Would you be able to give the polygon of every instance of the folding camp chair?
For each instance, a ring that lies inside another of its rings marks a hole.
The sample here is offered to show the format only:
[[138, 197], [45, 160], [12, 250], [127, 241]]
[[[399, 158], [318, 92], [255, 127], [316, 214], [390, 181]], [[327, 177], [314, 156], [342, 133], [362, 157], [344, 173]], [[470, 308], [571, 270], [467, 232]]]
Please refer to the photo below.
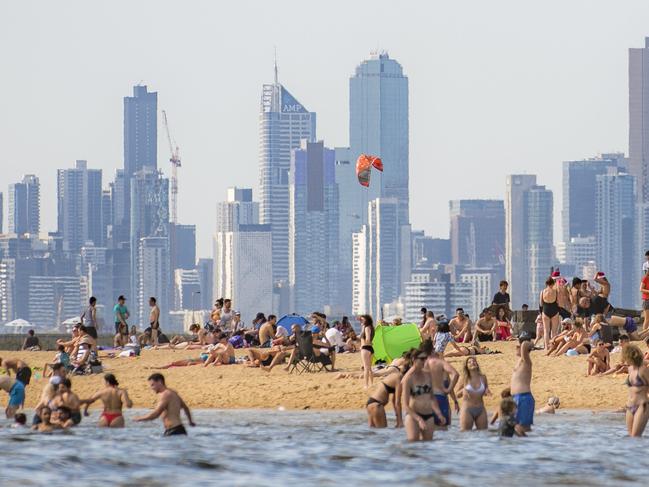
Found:
[[289, 373], [296, 371], [300, 374], [304, 372], [318, 372], [324, 369], [330, 371], [327, 367], [331, 367], [331, 359], [325, 354], [316, 355], [313, 346], [313, 340], [311, 331], [301, 331], [296, 336], [296, 351], [293, 359], [289, 366]]

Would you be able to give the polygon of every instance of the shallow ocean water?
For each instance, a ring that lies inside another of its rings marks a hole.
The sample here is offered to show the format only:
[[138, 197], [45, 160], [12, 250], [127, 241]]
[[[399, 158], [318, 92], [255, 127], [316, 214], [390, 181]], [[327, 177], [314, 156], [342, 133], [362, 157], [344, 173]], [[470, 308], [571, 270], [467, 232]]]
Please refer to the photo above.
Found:
[[366, 485], [370, 484], [443, 486], [496, 485], [646, 485], [649, 457], [645, 454], [649, 439], [631, 439], [626, 436], [623, 414], [564, 411], [554, 416], [537, 416], [535, 428], [529, 438], [500, 439], [495, 432], [460, 433], [455, 424], [448, 432], [436, 432], [433, 443], [406, 443], [404, 430], [369, 430], [363, 412], [275, 411], [270, 410], [236, 411], [196, 410], [194, 414], [197, 427], [188, 429], [189, 437], [163, 438], [161, 421], [144, 424], [127, 421], [139, 412], [126, 412], [127, 428], [120, 430], [98, 429], [95, 425], [99, 412], [95, 411], [74, 430], [46, 435], [10, 428], [0, 428], [0, 486], [132, 486], [275, 485]]

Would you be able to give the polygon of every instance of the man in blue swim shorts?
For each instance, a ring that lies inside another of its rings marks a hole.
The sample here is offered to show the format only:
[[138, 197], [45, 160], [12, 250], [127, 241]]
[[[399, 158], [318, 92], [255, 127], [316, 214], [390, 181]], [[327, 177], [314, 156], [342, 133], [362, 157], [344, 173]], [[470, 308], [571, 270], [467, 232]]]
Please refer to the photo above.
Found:
[[16, 380], [9, 376], [0, 376], [0, 389], [5, 390], [9, 395], [9, 401], [5, 410], [7, 419], [13, 418], [17, 410], [23, 406], [25, 398], [25, 386], [20, 380]]
[[516, 421], [525, 431], [530, 431], [533, 423], [533, 418], [535, 406], [535, 401], [531, 391], [532, 364], [530, 352], [533, 347], [532, 340], [532, 336], [526, 332], [521, 332], [516, 349], [516, 354], [518, 358], [517, 364], [514, 368], [511, 381], [511, 391], [513, 399], [517, 406]]

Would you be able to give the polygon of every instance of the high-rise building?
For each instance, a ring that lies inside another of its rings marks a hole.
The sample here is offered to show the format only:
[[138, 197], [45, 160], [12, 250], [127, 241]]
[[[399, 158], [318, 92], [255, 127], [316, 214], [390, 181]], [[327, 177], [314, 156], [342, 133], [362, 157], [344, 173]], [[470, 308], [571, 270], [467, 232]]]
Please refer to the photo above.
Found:
[[[597, 256], [597, 239], [595, 231], [594, 235], [586, 237], [573, 237], [567, 242], [559, 242], [556, 247], [557, 255], [557, 261], [561, 264], [567, 264], [575, 267], [576, 271], [580, 269], [585, 265], [591, 262], [596, 262]], [[597, 219], [597, 192], [595, 189], [595, 208], [594, 212]], [[596, 183], [594, 188], [597, 188]]]
[[174, 310], [201, 310], [201, 284], [199, 274], [197, 270], [176, 269], [174, 272]]
[[112, 208], [113, 210], [112, 193], [110, 190], [102, 190], [101, 203], [101, 241], [98, 245], [103, 246], [107, 246], [110, 238], [112, 243], [113, 225], [113, 217]]
[[504, 263], [505, 233], [505, 219], [504, 204], [502, 200], [454, 200], [449, 202], [450, 214], [450, 232], [452, 263], [456, 265], [467, 265], [475, 267], [498, 265]]
[[236, 231], [239, 225], [251, 225], [259, 223], [259, 203], [253, 201], [252, 189], [248, 188], [242, 188], [232, 187], [227, 189], [226, 201], [217, 203], [217, 213], [216, 232], [223, 232]]
[[138, 172], [145, 168], [157, 170], [157, 92], [148, 92], [146, 85], [133, 86], [133, 97], [124, 97], [124, 202], [125, 206], [124, 216], [127, 220], [130, 216], [131, 179]]
[[451, 255], [451, 244], [450, 239], [435, 238], [425, 235], [424, 231], [418, 230], [414, 230], [411, 235], [412, 245], [412, 264], [413, 268], [423, 268], [430, 267], [437, 264], [450, 264], [452, 260]]
[[608, 174], [597, 176], [596, 192], [597, 196], [596, 212], [597, 216], [597, 262], [599, 270], [604, 271], [611, 285], [609, 300], [614, 307], [633, 308], [639, 305], [638, 284], [640, 277], [637, 255], [636, 210], [636, 181], [634, 177], [628, 174], [612, 169]]
[[[131, 182], [130, 254], [131, 258], [132, 292], [137, 299], [146, 299], [147, 301], [138, 304], [138, 310], [146, 312], [148, 299], [147, 293], [139, 287], [146, 281], [139, 274], [144, 265], [140, 260], [144, 254], [139, 250], [144, 238], [153, 237], [167, 241], [166, 251], [159, 250], [155, 255], [164, 258], [170, 259], [169, 224], [169, 180], [162, 177], [158, 170], [146, 167], [136, 173]], [[170, 293], [172, 280], [171, 261], [167, 262], [158, 262], [159, 268], [155, 271], [157, 275], [166, 269], [166, 283], [162, 285], [155, 284], [154, 289], [164, 290], [166, 294], [156, 294], [161, 309], [169, 309], [171, 297]], [[165, 248], [158, 240], [149, 243], [157, 249]], [[144, 323], [144, 316], [139, 314], [138, 319], [140, 323]]]
[[88, 169], [86, 160], [77, 160], [74, 169], [59, 169], [57, 173], [58, 230], [63, 239], [63, 247], [64, 251], [78, 252], [80, 248], [88, 242], [100, 246], [102, 241], [102, 170]]
[[199, 274], [200, 284], [201, 310], [207, 310], [211, 309], [213, 302], [213, 294], [214, 260], [210, 258], [198, 258], [197, 269]]
[[138, 324], [145, 327], [148, 323], [148, 319], [150, 309], [149, 302], [149, 297], [155, 297], [161, 313], [161, 320], [165, 320], [173, 304], [171, 297], [172, 293], [171, 279], [169, 238], [165, 236], [160, 237], [154, 236], [152, 237], [144, 237], [139, 240], [137, 266], [138, 283], [137, 288], [137, 298]]
[[[379, 198], [396, 199], [400, 225], [409, 225], [409, 130], [408, 81], [400, 64], [385, 52], [375, 53], [359, 64], [349, 82], [349, 97], [350, 114], [349, 137], [350, 146], [348, 150], [341, 150], [336, 171], [340, 187], [340, 230], [341, 252], [340, 259], [341, 279], [347, 279], [353, 266], [350, 233], [359, 232], [361, 225], [368, 223], [369, 218], [367, 202]], [[369, 187], [365, 188], [357, 183], [354, 172], [357, 158], [362, 153], [379, 156], [383, 160], [384, 173], [374, 172]], [[403, 273], [398, 268], [397, 273], [406, 277], [403, 282], [409, 278], [411, 262]], [[401, 255], [409, 255], [411, 242], [409, 238], [405, 244], [410, 248], [399, 250]]]
[[[410, 251], [411, 229], [409, 224], [402, 224], [399, 219], [399, 201], [395, 198], [378, 198], [368, 203], [368, 224], [363, 226], [360, 232], [354, 233], [353, 298], [356, 304], [353, 313], [369, 313], [379, 317], [383, 305], [394, 301], [401, 296], [403, 283], [409, 280], [411, 256]], [[360, 296], [365, 296], [364, 302], [360, 300]]]
[[192, 270], [196, 268], [196, 226], [184, 224], [169, 224], [173, 225], [171, 233], [173, 236], [171, 244], [172, 256], [172, 269]]
[[259, 178], [260, 200], [260, 222], [271, 226], [273, 253], [273, 271], [274, 281], [288, 281], [289, 265], [288, 247], [289, 237], [289, 169], [292, 149], [299, 148], [302, 139], [314, 142], [316, 134], [316, 114], [311, 112], [279, 83], [277, 77], [277, 68], [275, 68], [275, 83], [263, 85], [259, 118]]
[[[373, 54], [359, 65], [350, 80], [350, 160], [355, 162], [359, 155], [363, 153], [379, 156], [383, 160], [384, 170], [383, 174], [373, 174], [374, 178], [367, 190], [357, 185], [356, 192], [360, 201], [362, 192], [367, 192], [370, 196], [363, 201], [369, 201], [379, 196], [383, 198], [396, 198], [399, 209], [399, 220], [405, 224], [409, 222], [409, 130], [408, 79], [404, 74], [400, 64], [384, 52]], [[359, 207], [352, 213], [365, 214], [362, 224], [367, 221], [366, 208]]]
[[553, 201], [552, 192], [536, 184], [536, 175], [512, 175], [507, 177], [505, 206], [506, 214], [506, 277], [509, 283], [513, 306], [517, 308], [526, 303], [531, 305], [536, 302], [554, 263], [553, 232]]
[[239, 225], [238, 231], [229, 232], [216, 232], [214, 239], [214, 288], [213, 295], [215, 299], [222, 297], [232, 299], [234, 308], [242, 311], [244, 321], [250, 322], [257, 312], [269, 313], [273, 306], [272, 239], [271, 227], [267, 225]]
[[447, 275], [442, 276], [441, 280], [432, 273], [428, 272], [413, 272], [409, 280], [404, 285], [405, 320], [412, 322], [418, 322], [421, 318], [420, 309], [424, 307], [438, 315], [443, 313], [450, 318], [455, 312], [456, 308], [461, 307], [470, 315], [474, 315], [473, 300], [473, 284], [465, 282], [451, 282]]
[[597, 226], [595, 209], [596, 205], [596, 176], [607, 173], [610, 167], [621, 167], [627, 162], [623, 154], [602, 154], [597, 157], [583, 160], [563, 161], [563, 174], [562, 183], [563, 195], [562, 218], [563, 241], [568, 242], [573, 238], [595, 236]]
[[71, 276], [47, 276], [37, 275], [28, 277], [28, 320], [32, 325], [45, 328], [53, 328], [58, 327], [67, 319], [78, 317], [87, 302], [88, 294], [87, 282], [85, 277]]
[[3, 227], [4, 219], [4, 201], [3, 194], [4, 193], [0, 192], [0, 234], [4, 234], [4, 225]]
[[305, 314], [317, 310], [322, 310], [326, 306], [339, 307], [338, 291], [339, 287], [338, 264], [339, 256], [338, 225], [338, 189], [335, 179], [335, 150], [327, 149], [322, 141], [310, 142], [303, 140], [301, 147], [292, 152], [290, 171], [289, 269], [289, 281], [292, 291], [293, 311]]
[[34, 175], [25, 175], [21, 182], [9, 185], [8, 196], [8, 231], [19, 235], [27, 233], [32, 234], [38, 234], [40, 230], [40, 183], [38, 178]]
[[115, 172], [114, 181], [109, 184], [109, 188], [111, 196], [111, 221], [112, 225], [111, 234], [113, 247], [117, 247], [118, 245], [129, 241], [130, 235], [130, 228], [129, 224], [130, 218], [130, 207], [127, 208], [127, 188], [126, 184], [127, 179], [123, 170], [119, 169]]
[[636, 178], [637, 192], [636, 196], [639, 202], [644, 204], [649, 203], [649, 78], [649, 37], [646, 37], [644, 48], [629, 48], [629, 165], [628, 170], [630, 174]]
[[353, 242], [352, 233], [359, 231], [362, 222], [360, 208], [362, 208], [362, 203], [359, 199], [360, 192], [357, 178], [355, 172], [355, 162], [351, 160], [350, 149], [346, 147], [338, 147], [334, 149], [335, 155], [335, 180], [338, 187], [339, 211], [338, 233], [339, 239], [339, 264], [338, 268], [339, 276], [339, 306], [345, 310], [349, 310], [353, 307], [352, 302], [353, 288], [352, 284], [353, 272]]

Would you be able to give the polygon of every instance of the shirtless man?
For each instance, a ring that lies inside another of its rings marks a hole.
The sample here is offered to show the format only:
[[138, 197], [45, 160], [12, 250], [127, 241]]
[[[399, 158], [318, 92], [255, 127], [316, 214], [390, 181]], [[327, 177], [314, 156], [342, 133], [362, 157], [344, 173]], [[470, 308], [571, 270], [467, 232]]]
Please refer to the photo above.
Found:
[[475, 325], [475, 329], [478, 340], [483, 341], [496, 341], [496, 330], [497, 322], [490, 308], [485, 308], [483, 311], [483, 316], [477, 321]]
[[517, 424], [521, 426], [526, 431], [530, 431], [533, 423], [533, 418], [535, 407], [535, 402], [531, 390], [532, 364], [530, 352], [533, 347], [530, 334], [523, 332], [519, 336], [519, 343], [516, 348], [516, 355], [519, 357], [513, 371], [510, 388], [514, 401], [517, 406], [516, 418]]
[[272, 341], [275, 337], [275, 330], [273, 325], [276, 323], [276, 315], [269, 315], [267, 321], [260, 327], [259, 332], [259, 340], [261, 348], [268, 348], [272, 345]]
[[[451, 423], [451, 413], [448, 395], [452, 394], [459, 379], [459, 375], [455, 368], [441, 356], [432, 350], [426, 362], [426, 367], [431, 376], [433, 392], [439, 407], [445, 418], [444, 425], [436, 415], [435, 418], [435, 424], [437, 428], [446, 429]], [[458, 411], [457, 400], [453, 394], [456, 408]]]
[[125, 404], [127, 408], [132, 408], [132, 402], [129, 397], [127, 391], [118, 387], [119, 383], [113, 374], [106, 374], [104, 377], [105, 387], [90, 398], [79, 401], [79, 405], [85, 405], [84, 411], [84, 415], [88, 416], [88, 409], [91, 404], [98, 400], [102, 401], [104, 409], [99, 419], [98, 426], [102, 427], [117, 428], [124, 427], [125, 423], [122, 413], [122, 409]]
[[223, 365], [230, 365], [236, 363], [235, 351], [233, 345], [229, 342], [227, 333], [223, 333], [218, 336], [218, 342], [209, 353], [210, 357], [204, 362], [204, 367], [210, 365], [214, 366]]
[[25, 399], [25, 394], [24, 385], [19, 381], [9, 376], [3, 375], [0, 378], [0, 388], [9, 394], [9, 400], [5, 412], [8, 419], [14, 418], [16, 411], [22, 407]]
[[188, 419], [190, 426], [195, 426], [191, 415], [191, 411], [176, 391], [166, 388], [165, 379], [162, 374], [156, 373], [151, 375], [148, 379], [151, 389], [159, 395], [159, 399], [156, 408], [149, 414], [135, 418], [135, 421], [150, 421], [162, 416], [163, 424], [165, 428], [164, 436], [186, 435], [187, 433], [180, 418], [180, 412], [182, 408]]
[[450, 331], [455, 341], [459, 342], [468, 343], [472, 342], [471, 329], [471, 321], [465, 314], [463, 308], [456, 308], [456, 315], [449, 323]]
[[149, 305], [151, 309], [150, 314], [149, 322], [150, 322], [152, 342], [154, 346], [158, 346], [158, 337], [160, 326], [159, 322], [160, 314], [160, 310], [157, 304], [157, 301], [155, 297], [150, 297], [149, 301]]

